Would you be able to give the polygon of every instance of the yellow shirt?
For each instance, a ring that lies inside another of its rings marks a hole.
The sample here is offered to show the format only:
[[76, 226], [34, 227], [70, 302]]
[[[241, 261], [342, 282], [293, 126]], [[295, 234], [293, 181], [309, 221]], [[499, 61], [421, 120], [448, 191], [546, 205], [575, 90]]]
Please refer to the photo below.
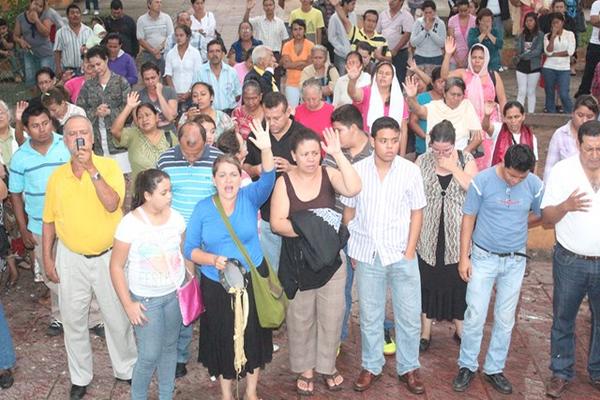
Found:
[[313, 42], [316, 42], [316, 34], [317, 30], [325, 27], [322, 11], [316, 8], [311, 8], [310, 12], [304, 12], [300, 7], [291, 11], [289, 18], [289, 24], [291, 27], [293, 20], [299, 19], [304, 20], [306, 24], [306, 29], [305, 33], [307, 38]]
[[111, 213], [106, 210], [98, 198], [94, 185], [89, 174], [85, 171], [80, 179], [74, 175], [69, 162], [57, 168], [50, 177], [47, 185], [43, 217], [43, 223], [54, 223], [57, 236], [67, 248], [76, 253], [87, 255], [99, 254], [112, 246], [115, 230], [122, 217], [122, 206], [125, 195], [125, 183], [123, 174], [116, 161], [108, 158], [92, 155], [93, 162], [105, 182], [116, 191], [120, 198], [118, 209]]

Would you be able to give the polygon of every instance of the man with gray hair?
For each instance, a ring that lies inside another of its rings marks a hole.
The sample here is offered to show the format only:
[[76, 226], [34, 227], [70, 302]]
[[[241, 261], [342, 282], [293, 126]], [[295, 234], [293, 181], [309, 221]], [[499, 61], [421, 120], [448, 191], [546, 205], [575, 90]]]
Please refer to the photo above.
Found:
[[249, 71], [244, 80], [244, 81], [255, 80], [260, 84], [263, 96], [272, 92], [277, 92], [280, 90], [277, 86], [274, 74], [274, 70], [277, 66], [273, 51], [268, 46], [260, 45], [254, 49], [252, 53], [253, 69]]
[[92, 296], [94, 293], [103, 315], [110, 316], [105, 322], [106, 341], [114, 373], [117, 380], [130, 382], [137, 356], [132, 326], [112, 286], [109, 269], [113, 239], [117, 225], [122, 217], [122, 207], [125, 196], [125, 183], [122, 171], [115, 160], [95, 155], [92, 150], [94, 139], [92, 124], [85, 116], [73, 116], [64, 124], [64, 142], [71, 156], [69, 161], [54, 170], [47, 184], [43, 215], [42, 237], [44, 268], [49, 280], [59, 285], [59, 306], [64, 329], [64, 336], [72, 385], [70, 393], [70, 400], [83, 398], [93, 377], [92, 349], [86, 324]]
[[[201, 56], [204, 63], [207, 61], [207, 43], [203, 35], [202, 35], [197, 31], [192, 31], [192, 36], [191, 36], [189, 45], [199, 51]], [[180, 25], [187, 26], [191, 28], [192, 22], [190, 13], [187, 11], [181, 11], [177, 13], [176, 20], [176, 25]], [[165, 52], [166, 54], [170, 50], [176, 45], [175, 34], [173, 33], [168, 37]]]

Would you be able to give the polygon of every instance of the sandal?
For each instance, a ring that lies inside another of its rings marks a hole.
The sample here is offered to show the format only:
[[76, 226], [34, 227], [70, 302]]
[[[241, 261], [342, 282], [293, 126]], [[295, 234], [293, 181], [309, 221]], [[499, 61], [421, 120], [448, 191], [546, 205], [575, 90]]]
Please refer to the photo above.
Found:
[[[322, 375], [326, 386], [329, 391], [339, 391], [342, 389], [342, 385], [344, 381], [343, 377], [340, 375], [338, 371], [337, 371], [330, 375], [324, 374]], [[342, 379], [340, 383], [338, 384], [335, 383], [338, 378]], [[332, 383], [331, 385], [329, 382], [330, 380]]]
[[[314, 392], [314, 387], [313, 390], [309, 390], [310, 384], [313, 384], [314, 380], [313, 376], [309, 378], [302, 375], [297, 376], [296, 385], [296, 389], [297, 393], [301, 396], [313, 396]], [[302, 389], [299, 385], [300, 381], [306, 384], [306, 389]]]

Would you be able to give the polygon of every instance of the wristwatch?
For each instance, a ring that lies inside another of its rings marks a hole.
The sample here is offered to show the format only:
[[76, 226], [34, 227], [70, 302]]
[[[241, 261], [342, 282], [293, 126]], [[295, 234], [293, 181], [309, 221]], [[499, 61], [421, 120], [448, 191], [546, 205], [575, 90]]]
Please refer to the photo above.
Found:
[[95, 174], [91, 175], [91, 179], [94, 181], [99, 181], [102, 177], [98, 171]]

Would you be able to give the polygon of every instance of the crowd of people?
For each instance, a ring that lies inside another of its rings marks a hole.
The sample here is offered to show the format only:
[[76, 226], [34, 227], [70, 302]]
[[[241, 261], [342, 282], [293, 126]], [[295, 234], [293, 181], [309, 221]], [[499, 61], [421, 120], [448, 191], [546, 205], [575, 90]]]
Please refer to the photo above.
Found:
[[[431, 347], [433, 320], [453, 323], [459, 366], [451, 388], [465, 392], [475, 376], [489, 303], [495, 288], [492, 335], [482, 371], [484, 379], [499, 393], [510, 394], [513, 386], [504, 374], [526, 262], [528, 229], [540, 225], [557, 231], [553, 257], [553, 322], [550, 334], [552, 375], [546, 384], [547, 396], [559, 398], [575, 375], [575, 320], [584, 297], [589, 297], [592, 324], [587, 370], [592, 385], [600, 391], [600, 289], [600, 242], [594, 228], [600, 220], [600, 68], [600, 0], [593, 2], [590, 22], [592, 30], [581, 84], [573, 102], [569, 94], [574, 52], [580, 37], [577, 1], [530, 2], [509, 0], [520, 28], [514, 46], [518, 93], [508, 93], [503, 82], [504, 22], [511, 17], [508, 0], [452, 1], [450, 19], [439, 18], [434, 1], [389, 0], [386, 10], [366, 10], [360, 18], [354, 10], [358, 0], [302, 0], [286, 22], [274, 14], [284, 1], [262, 0], [263, 14], [255, 16], [256, 0], [247, 0], [236, 41], [227, 48], [203, 0], [191, 0], [191, 7], [173, 17], [161, 11], [161, 0], [147, 0], [148, 11], [135, 21], [124, 13], [122, 0], [112, 0], [108, 18], [92, 17], [90, 27], [82, 23], [82, 14], [98, 14], [98, 1], [68, 5], [65, 24], [45, 0], [32, 0], [11, 31], [0, 19], [0, 55], [16, 67], [22, 54], [24, 80], [36, 91], [32, 98], [12, 105], [0, 100], [0, 193], [2, 217], [0, 249], [11, 286], [20, 278], [16, 260], [30, 253], [35, 280], [48, 286], [50, 311], [47, 335], [64, 337], [73, 400], [83, 398], [93, 378], [91, 332], [105, 339], [115, 378], [131, 386], [131, 399], [146, 399], [155, 373], [160, 400], [172, 398], [176, 380], [187, 374], [194, 322], [185, 320], [183, 287], [198, 282], [203, 307], [199, 320], [199, 361], [219, 383], [223, 400], [233, 400], [233, 381], [246, 377], [245, 399], [257, 400], [259, 375], [277, 351], [272, 325], [265, 322], [260, 276], [281, 285], [291, 369], [299, 396], [313, 396], [318, 375], [329, 392], [343, 390], [345, 378], [336, 368], [336, 358], [348, 334], [354, 279], [357, 287], [361, 343], [361, 370], [351, 386], [360, 393], [370, 389], [382, 375], [386, 355], [396, 355], [397, 378], [415, 395], [426, 392], [418, 358]], [[536, 109], [536, 89], [542, 76], [545, 85], [544, 111], [569, 113], [571, 119], [552, 135], [542, 181], [539, 177], [538, 139], [524, 117]], [[16, 358], [8, 325], [0, 303], [0, 388], [11, 387]], [[388, 287], [395, 319], [385, 319]]]

